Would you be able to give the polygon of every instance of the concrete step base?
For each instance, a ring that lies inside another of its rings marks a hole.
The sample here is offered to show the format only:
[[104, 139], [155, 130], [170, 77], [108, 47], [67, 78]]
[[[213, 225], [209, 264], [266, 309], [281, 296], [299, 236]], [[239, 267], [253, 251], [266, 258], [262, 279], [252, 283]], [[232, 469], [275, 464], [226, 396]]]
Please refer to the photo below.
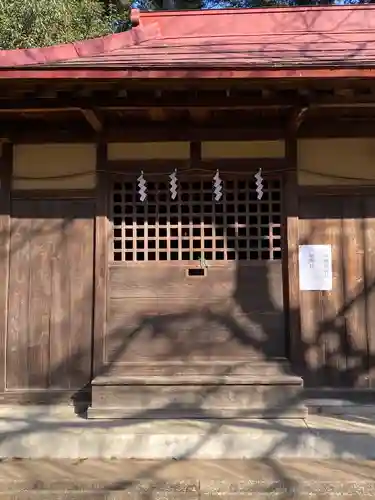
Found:
[[306, 400], [305, 402], [308, 410], [308, 414], [312, 415], [316, 414], [320, 415], [343, 416], [347, 416], [354, 415], [358, 417], [371, 417], [375, 419], [375, 405], [361, 405], [354, 403], [346, 401], [337, 400], [327, 401], [328, 400], [320, 401], [317, 400], [313, 401]]
[[100, 407], [88, 408], [87, 413], [87, 418], [91, 420], [109, 419], [120, 420], [139, 418], [146, 420], [162, 419], [163, 420], [186, 419], [242, 419], [246, 420], [257, 419], [301, 419], [306, 418], [308, 414], [308, 410], [306, 406], [302, 404], [294, 404], [290, 406], [274, 406], [268, 409], [266, 406], [260, 407], [252, 407], [248, 409], [230, 408], [221, 408], [219, 407], [206, 409], [197, 407], [183, 407], [182, 405], [157, 409], [155, 408], [148, 409], [147, 407], [142, 410], [142, 407], [132, 408]]
[[75, 416], [72, 407], [0, 407], [0, 460], [13, 457], [37, 459], [77, 459], [81, 458], [159, 460], [171, 461], [189, 458], [202, 460], [235, 459], [273, 459], [299, 458], [330, 459], [335, 458], [348, 459], [375, 459], [375, 419], [371, 417], [309, 415], [307, 419], [211, 419], [204, 418], [195, 420], [132, 419], [122, 420], [88, 420]]

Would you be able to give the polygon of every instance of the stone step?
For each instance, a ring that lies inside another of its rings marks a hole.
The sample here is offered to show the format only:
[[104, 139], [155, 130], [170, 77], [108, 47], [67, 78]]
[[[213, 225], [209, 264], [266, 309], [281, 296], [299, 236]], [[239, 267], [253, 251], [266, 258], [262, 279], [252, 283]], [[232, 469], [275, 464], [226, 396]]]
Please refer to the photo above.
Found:
[[136, 364], [123, 366], [120, 372], [113, 372], [96, 378], [92, 383], [92, 404], [88, 411], [88, 418], [173, 418], [193, 419], [198, 418], [305, 418], [307, 410], [302, 403], [303, 380], [291, 374], [287, 363], [283, 361], [258, 361], [201, 363], [169, 363], [161, 366], [156, 364], [152, 365]]
[[195, 384], [220, 385], [224, 384], [243, 385], [302, 385], [302, 378], [292, 375], [288, 361], [282, 360], [263, 361], [255, 360], [243, 362], [235, 361], [195, 362], [141, 363], [128, 363], [95, 378], [92, 382], [92, 386], [101, 385], [170, 385], [172, 381], [174, 385]]
[[265, 385], [194, 385], [141, 385], [92, 386], [92, 405], [88, 412], [89, 418], [99, 418], [99, 415], [116, 418], [134, 418], [140, 415], [145, 418], [199, 418], [203, 417], [212, 418], [259, 418], [263, 416], [268, 418], [288, 415], [289, 418], [294, 415], [298, 418], [303, 418], [306, 414], [305, 408], [301, 403], [302, 385], [285, 385], [281, 386]]
[[206, 385], [210, 386], [219, 385], [235, 385], [256, 386], [260, 385], [267, 386], [286, 386], [284, 385], [302, 386], [304, 381], [299, 377], [284, 375], [267, 375], [261, 374], [257, 375], [253, 374], [235, 375], [230, 374], [204, 375], [190, 375], [183, 373], [168, 376], [150, 375], [119, 375], [103, 376], [96, 378], [92, 381], [92, 386], [128, 386], [151, 385], [155, 386], [160, 385], [168, 386], [172, 384], [175, 386], [180, 385]]

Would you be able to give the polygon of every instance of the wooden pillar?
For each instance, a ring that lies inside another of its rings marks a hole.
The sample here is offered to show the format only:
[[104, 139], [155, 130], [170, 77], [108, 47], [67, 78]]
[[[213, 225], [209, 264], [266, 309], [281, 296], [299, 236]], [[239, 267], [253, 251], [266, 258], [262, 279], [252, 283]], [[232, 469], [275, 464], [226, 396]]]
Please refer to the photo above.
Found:
[[190, 168], [198, 168], [201, 166], [202, 154], [202, 143], [200, 142], [194, 141], [190, 143]]
[[107, 145], [102, 143], [97, 143], [96, 168], [96, 204], [95, 227], [95, 238], [94, 249], [95, 253], [94, 262], [94, 306], [93, 351], [93, 361], [92, 378], [100, 374], [103, 367], [103, 350], [106, 325], [107, 278], [108, 270], [108, 246], [109, 242], [107, 210], [108, 176], [106, 171], [107, 159]]
[[10, 227], [11, 219], [10, 215], [11, 205], [11, 184], [13, 161], [13, 144], [5, 143], [2, 147], [2, 155], [0, 161], [0, 236], [1, 240], [0, 247], [0, 392], [5, 392], [5, 374], [6, 340], [8, 321], [8, 300], [9, 278], [10, 239]]
[[284, 278], [286, 281], [286, 291], [285, 295], [287, 311], [288, 344], [289, 358], [293, 366], [297, 371], [301, 366], [303, 361], [301, 347], [301, 331], [300, 308], [299, 279], [298, 259], [299, 241], [299, 202], [298, 198], [297, 145], [296, 129], [290, 126], [286, 139], [286, 158], [288, 166], [285, 187], [285, 202], [286, 226], [284, 234], [285, 242], [284, 248], [286, 255], [283, 260], [284, 266]]

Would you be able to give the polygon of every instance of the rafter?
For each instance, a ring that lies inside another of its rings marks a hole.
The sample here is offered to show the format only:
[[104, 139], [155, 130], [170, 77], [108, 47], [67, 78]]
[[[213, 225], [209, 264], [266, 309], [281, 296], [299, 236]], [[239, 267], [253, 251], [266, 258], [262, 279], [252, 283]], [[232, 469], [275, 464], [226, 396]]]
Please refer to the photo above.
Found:
[[103, 125], [97, 113], [92, 109], [81, 108], [81, 111], [86, 120], [92, 128], [96, 133], [101, 133], [103, 130]]
[[290, 119], [289, 118], [287, 129], [288, 127], [288, 134], [292, 134], [296, 135], [297, 134], [300, 127], [304, 121], [307, 115], [309, 108], [308, 104], [303, 106], [300, 106], [295, 108], [291, 114]]

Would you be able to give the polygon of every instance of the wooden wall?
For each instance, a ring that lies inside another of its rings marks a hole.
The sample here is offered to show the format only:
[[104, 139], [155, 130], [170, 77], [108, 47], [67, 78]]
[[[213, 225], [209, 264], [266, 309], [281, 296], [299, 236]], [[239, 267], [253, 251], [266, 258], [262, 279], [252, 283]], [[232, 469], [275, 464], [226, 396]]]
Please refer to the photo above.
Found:
[[[216, 159], [283, 158], [285, 154], [285, 142], [281, 140], [273, 141], [207, 141], [201, 143], [201, 156], [203, 160]], [[149, 159], [172, 160], [188, 160], [190, 157], [190, 142], [160, 142], [158, 143], [142, 143], [142, 146], [138, 143], [116, 143], [108, 144], [108, 157], [109, 161], [124, 160]]]
[[0, 217], [2, 248], [0, 267], [0, 292], [1, 310], [5, 304], [6, 318], [0, 318], [1, 324], [0, 388], [0, 401], [11, 401], [32, 403], [65, 401], [91, 381], [94, 265], [95, 175], [96, 145], [65, 144], [48, 144], [44, 145], [6, 145], [2, 159], [2, 187], [8, 191], [8, 198], [3, 199]]
[[79, 389], [90, 381], [91, 357], [93, 261], [93, 200], [39, 200], [13, 199], [12, 204], [10, 251], [10, 271], [8, 312], [9, 316], [6, 349], [6, 390], [17, 390], [57, 388], [62, 389]]
[[190, 142], [149, 142], [147, 143], [116, 143], [108, 144], [107, 151], [107, 156], [108, 160], [113, 161], [127, 159], [125, 160], [146, 159], [155, 159], [170, 160], [189, 159], [190, 155]]
[[55, 144], [54, 143], [41, 145], [21, 144], [14, 146], [13, 172], [12, 179], [12, 189], [17, 190], [52, 190], [93, 189], [95, 186], [95, 167], [96, 149], [94, 144]]
[[303, 375], [307, 386], [346, 387], [373, 387], [375, 383], [374, 371], [375, 361], [375, 190], [371, 185], [375, 179], [375, 149], [373, 140], [362, 139], [306, 140], [299, 144], [299, 238], [299, 244], [328, 244], [332, 246], [333, 273], [333, 290], [324, 292], [299, 291], [300, 342], [295, 349], [303, 366]]
[[375, 182], [375, 171], [374, 167], [375, 157], [375, 141], [371, 138], [352, 139], [346, 138], [338, 139], [303, 139], [298, 141], [298, 181], [300, 185], [307, 186], [348, 186], [373, 185]]
[[[106, 249], [95, 256], [95, 211], [100, 210], [100, 218], [104, 221], [105, 207], [95, 208], [95, 171], [97, 158], [95, 145], [52, 145], [4, 146], [1, 161], [0, 236], [2, 241], [0, 265], [0, 374], [0, 399], [13, 398], [36, 402], [41, 399], [40, 394], [55, 392], [57, 401], [61, 392], [79, 389], [91, 380], [93, 313], [97, 313], [96, 324], [103, 323], [105, 317], [93, 305], [95, 272], [105, 277]], [[332, 292], [299, 292], [297, 274], [289, 267], [289, 281], [294, 290], [291, 318], [295, 335], [292, 359], [296, 366], [303, 365], [306, 384], [312, 386], [346, 386], [369, 387], [374, 385], [375, 347], [374, 289], [375, 275], [375, 190], [372, 186], [375, 179], [375, 152], [371, 139], [336, 139], [318, 140], [306, 139], [298, 144], [298, 185], [289, 186], [288, 197], [295, 199], [293, 217], [296, 229], [290, 228], [288, 235], [296, 241], [288, 247], [297, 251], [301, 243], [332, 244], [334, 284]], [[108, 144], [109, 160], [149, 159], [184, 160], [190, 157], [190, 144], [186, 142], [170, 143], [128, 144]], [[284, 155], [284, 141], [261, 141], [256, 143], [202, 143], [202, 158], [278, 158]], [[105, 299], [105, 288], [103, 284], [100, 301], [97, 282], [97, 304]]]

